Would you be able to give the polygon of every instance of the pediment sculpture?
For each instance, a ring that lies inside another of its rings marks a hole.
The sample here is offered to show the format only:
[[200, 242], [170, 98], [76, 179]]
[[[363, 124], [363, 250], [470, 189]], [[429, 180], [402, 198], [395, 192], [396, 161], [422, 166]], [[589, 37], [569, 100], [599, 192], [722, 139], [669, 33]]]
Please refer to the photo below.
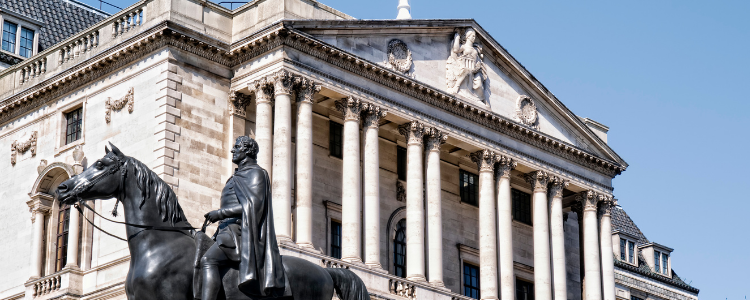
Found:
[[387, 55], [388, 55], [386, 63], [388, 68], [402, 73], [407, 76], [411, 77], [413, 76], [412, 71], [413, 63], [412, 54], [407, 45], [402, 41], [398, 39], [393, 39], [389, 41], [387, 49]]
[[446, 70], [447, 91], [452, 94], [457, 95], [462, 95], [475, 98], [484, 104], [488, 104], [489, 92], [489, 79], [487, 73], [486, 67], [483, 61], [483, 47], [476, 40], [476, 31], [471, 28], [467, 28], [463, 38], [459, 32], [455, 32], [451, 47], [450, 55], [447, 61]]
[[539, 120], [537, 108], [533, 100], [528, 96], [524, 95], [520, 95], [517, 100], [516, 105], [516, 115], [515, 120], [522, 123], [522, 124], [538, 130], [539, 128]]

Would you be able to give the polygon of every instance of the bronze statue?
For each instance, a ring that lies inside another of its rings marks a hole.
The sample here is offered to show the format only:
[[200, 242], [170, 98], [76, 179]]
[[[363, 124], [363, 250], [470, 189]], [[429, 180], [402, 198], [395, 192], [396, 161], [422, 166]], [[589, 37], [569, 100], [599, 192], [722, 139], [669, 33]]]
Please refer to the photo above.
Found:
[[[171, 187], [141, 162], [125, 155], [111, 143], [104, 157], [95, 161], [81, 173], [58, 185], [57, 196], [61, 205], [68, 204], [92, 209], [85, 201], [113, 198], [122, 203], [125, 221], [127, 241], [131, 257], [125, 287], [127, 298], [131, 300], [191, 299], [289, 299], [331, 300], [335, 290], [341, 300], [370, 300], [367, 290], [361, 279], [349, 269], [325, 268], [302, 258], [280, 255], [274, 231], [268, 174], [254, 162], [258, 144], [246, 137], [239, 137], [233, 149], [233, 161], [238, 162], [238, 168], [223, 190], [221, 209], [207, 213], [209, 220], [221, 220], [216, 236], [216, 243], [201, 230], [195, 230], [187, 220]], [[94, 211], [104, 221], [116, 222], [105, 217]]]

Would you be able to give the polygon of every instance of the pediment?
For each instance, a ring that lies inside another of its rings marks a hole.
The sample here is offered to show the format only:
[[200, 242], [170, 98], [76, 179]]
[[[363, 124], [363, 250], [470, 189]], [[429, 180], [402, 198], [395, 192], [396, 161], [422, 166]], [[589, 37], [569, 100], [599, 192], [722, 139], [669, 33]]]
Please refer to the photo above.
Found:
[[318, 21], [307, 20], [284, 22], [296, 30], [300, 30], [325, 43], [411, 78], [426, 85], [488, 110], [603, 158], [627, 165], [610, 147], [557, 99], [503, 48], [472, 20], [392, 20], [382, 21], [362, 20], [340, 21]]

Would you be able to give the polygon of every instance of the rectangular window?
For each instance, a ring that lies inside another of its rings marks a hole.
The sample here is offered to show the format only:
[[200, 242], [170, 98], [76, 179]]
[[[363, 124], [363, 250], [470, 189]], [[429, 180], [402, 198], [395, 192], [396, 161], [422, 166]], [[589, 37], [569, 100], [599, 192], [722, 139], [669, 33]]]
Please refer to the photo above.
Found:
[[531, 195], [527, 193], [514, 189], [511, 190], [512, 198], [512, 204], [513, 216], [514, 220], [530, 225], [532, 225], [531, 197]]
[[480, 299], [479, 273], [479, 267], [465, 263], [464, 264], [464, 295], [476, 299]]
[[15, 49], [17, 29], [17, 25], [6, 21], [3, 25], [2, 46], [2, 50], [9, 51], [7, 52], [15, 53]]
[[341, 250], [342, 234], [341, 236], [342, 227], [341, 223], [336, 221], [331, 220], [331, 256], [338, 259], [341, 259]]
[[642, 300], [644, 299], [635, 296], [631, 296], [631, 300]]
[[633, 242], [629, 241], [628, 242], [628, 262], [633, 263], [634, 263], [635, 245]]
[[82, 108], [78, 108], [66, 114], [66, 141], [65, 143], [66, 145], [78, 140], [81, 138], [82, 130]]
[[654, 260], [655, 268], [654, 268], [656, 273], [660, 273], [661, 272], [660, 261], [661, 260], [660, 256], [660, 252], [656, 251], [654, 251]]
[[63, 269], [67, 262], [67, 257], [68, 235], [69, 230], [70, 206], [65, 206], [60, 208], [58, 215], [57, 242], [56, 249], [55, 272], [59, 271]]
[[398, 178], [399, 180], [406, 181], [407, 165], [407, 149], [403, 147], [397, 146], [397, 170]]
[[662, 264], [663, 274], [667, 275], [669, 274], [668, 271], [669, 267], [668, 266], [668, 255], [663, 253], [662, 254]]
[[620, 242], [620, 259], [621, 261], [625, 261], [627, 252], [626, 251], [626, 246], [627, 242], [625, 239], [621, 239]]
[[528, 282], [521, 280], [520, 281], [517, 277], [516, 282], [516, 294], [517, 300], [533, 300], [534, 298], [534, 287], [533, 283]]
[[478, 206], [478, 175], [463, 170], [459, 170], [459, 174], [460, 180], [459, 184], [460, 190], [460, 197], [462, 202], [466, 203], [471, 205]]
[[26, 57], [31, 57], [33, 54], [33, 47], [34, 31], [26, 28], [22, 28], [21, 32], [20, 41], [19, 55]]
[[343, 125], [332, 121], [330, 121], [329, 132], [329, 151], [331, 156], [338, 158], [343, 158]]

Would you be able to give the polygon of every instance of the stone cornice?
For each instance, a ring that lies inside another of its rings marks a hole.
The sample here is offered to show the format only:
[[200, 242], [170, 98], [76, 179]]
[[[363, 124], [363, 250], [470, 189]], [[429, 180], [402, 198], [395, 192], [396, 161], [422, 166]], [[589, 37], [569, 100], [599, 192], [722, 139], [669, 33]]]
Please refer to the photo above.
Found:
[[619, 268], [628, 272], [631, 272], [660, 282], [674, 287], [682, 289], [689, 292], [697, 294], [699, 293], [699, 289], [680, 282], [671, 278], [658, 274], [651, 272], [647, 272], [637, 267], [621, 261], [619, 259], [615, 259], [614, 262], [615, 267]]
[[77, 67], [53, 76], [23, 91], [0, 102], [0, 124], [3, 124], [52, 100], [68, 93], [91, 81], [95, 80], [156, 50], [166, 46], [182, 50], [229, 67], [238, 65], [282, 45], [291, 47], [359, 75], [464, 118], [604, 174], [613, 177], [625, 170], [625, 166], [597, 156], [563, 141], [554, 138], [511, 120], [442, 92], [435, 88], [331, 46], [303, 33], [285, 27], [284, 23], [276, 23], [263, 30], [264, 35], [254, 35], [230, 46], [213, 39], [208, 38], [176, 24], [167, 21], [159, 24], [121, 44], [120, 47], [107, 50], [81, 63]]

